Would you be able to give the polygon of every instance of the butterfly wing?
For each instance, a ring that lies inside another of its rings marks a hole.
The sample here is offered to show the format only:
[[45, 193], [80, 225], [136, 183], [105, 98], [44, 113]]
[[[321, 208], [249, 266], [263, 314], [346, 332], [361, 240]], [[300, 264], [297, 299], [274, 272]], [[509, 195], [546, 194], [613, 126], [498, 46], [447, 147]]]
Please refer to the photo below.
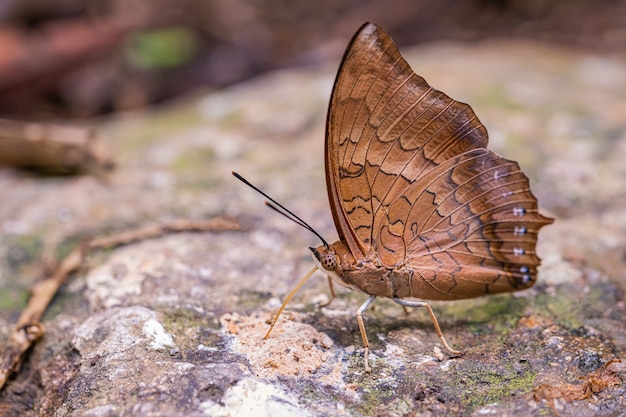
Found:
[[536, 199], [530, 191], [528, 179], [521, 171], [518, 164], [483, 148], [470, 151], [457, 156], [440, 165], [410, 185], [402, 196], [388, 206], [382, 219], [377, 240], [380, 244], [381, 260], [385, 260], [390, 248], [399, 248], [405, 263], [414, 271], [409, 296], [427, 299], [446, 299], [469, 298], [492, 293], [516, 291], [532, 286], [536, 279], [536, 269], [540, 262], [535, 250], [539, 229], [553, 221], [539, 214]]
[[[415, 74], [386, 33], [373, 23], [366, 23], [357, 32], [347, 48], [336, 79], [328, 111], [325, 154], [327, 185], [333, 217], [340, 239], [345, 241], [356, 259], [372, 258], [381, 248], [376, 240], [384, 212], [391, 202], [397, 200], [414, 181], [426, 172], [455, 156], [472, 149], [486, 147], [488, 139], [486, 130], [468, 105], [454, 101], [442, 92], [432, 89], [424, 79]], [[401, 256], [394, 260], [388, 253], [385, 262], [391, 264], [404, 260]]]
[[426, 299], [448, 299], [473, 297], [490, 293], [514, 291], [534, 284], [539, 259], [534, 252], [539, 228], [553, 221], [538, 213], [537, 201], [530, 191], [528, 180], [516, 163], [505, 159], [486, 149], [488, 138], [487, 131], [468, 105], [457, 102], [429, 86], [424, 79], [416, 75], [402, 57], [391, 39], [376, 25], [367, 22], [356, 34], [347, 48], [334, 87], [328, 114], [326, 140], [326, 169], [329, 200], [340, 239], [345, 241], [356, 260], [374, 260], [389, 269], [407, 265], [414, 271], [408, 295]]

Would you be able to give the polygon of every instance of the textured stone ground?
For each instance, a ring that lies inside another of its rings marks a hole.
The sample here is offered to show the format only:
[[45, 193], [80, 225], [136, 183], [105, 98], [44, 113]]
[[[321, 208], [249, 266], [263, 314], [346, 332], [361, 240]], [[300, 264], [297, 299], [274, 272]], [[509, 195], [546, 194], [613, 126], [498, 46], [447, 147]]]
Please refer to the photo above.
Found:
[[327, 299], [326, 279], [315, 276], [294, 299], [268, 341], [261, 340], [270, 317], [288, 291], [312, 265], [307, 247], [318, 244], [312, 235], [262, 206], [263, 199], [235, 180], [229, 172], [237, 170], [302, 216], [330, 240], [336, 238], [326, 197], [323, 166], [323, 124], [336, 64], [320, 69], [277, 72], [221, 92], [210, 93], [145, 114], [131, 114], [95, 123], [120, 162], [117, 170], [105, 177], [43, 177], [0, 168], [0, 342], [5, 339], [25, 302], [28, 287], [41, 276], [41, 258], [63, 254], [86, 233], [99, 235], [152, 222], [182, 217], [200, 219], [225, 214], [237, 217], [247, 231], [239, 232], [170, 235], [94, 255], [54, 301], [44, 320], [47, 332], [14, 380], [0, 393], [0, 410], [9, 415], [151, 416], [404, 415], [621, 415], [626, 408], [623, 359], [626, 351], [626, 163], [626, 60], [573, 52], [532, 44], [494, 42], [471, 45], [443, 44], [403, 51], [416, 71], [453, 98], [470, 103], [490, 132], [492, 150], [518, 161], [530, 178], [542, 210], [558, 220], [542, 231], [539, 250], [544, 262], [537, 285], [528, 291], [459, 302], [433, 304], [449, 343], [468, 351], [464, 357], [451, 359], [443, 355], [427, 314], [418, 310], [407, 316], [393, 303], [378, 300], [365, 317], [372, 347], [372, 374], [363, 373], [360, 336], [353, 314], [365, 296], [344, 291], [328, 308], [316, 308]]

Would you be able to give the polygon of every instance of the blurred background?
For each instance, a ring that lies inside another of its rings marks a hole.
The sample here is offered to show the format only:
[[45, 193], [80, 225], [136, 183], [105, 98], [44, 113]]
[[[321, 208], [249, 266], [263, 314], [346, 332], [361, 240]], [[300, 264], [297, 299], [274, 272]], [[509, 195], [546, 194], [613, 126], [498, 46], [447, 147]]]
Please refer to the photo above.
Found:
[[318, 0], [314, 2], [273, 0], [98, 0], [1, 0], [0, 5], [0, 115], [27, 120], [44, 120], [84, 118], [137, 109], [188, 94], [220, 88], [276, 68], [311, 65], [338, 60], [349, 38], [364, 20], [374, 20], [385, 28], [400, 46], [442, 40], [473, 42], [495, 37], [530, 39], [608, 54], [626, 55], [626, 0], [441, 0], [436, 2], [421, 0]]

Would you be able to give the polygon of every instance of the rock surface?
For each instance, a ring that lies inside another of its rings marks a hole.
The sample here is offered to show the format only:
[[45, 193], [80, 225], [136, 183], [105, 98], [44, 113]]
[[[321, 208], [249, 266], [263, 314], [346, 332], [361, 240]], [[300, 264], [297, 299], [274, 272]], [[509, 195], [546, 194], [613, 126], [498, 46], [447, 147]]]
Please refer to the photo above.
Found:
[[542, 210], [558, 219], [542, 231], [538, 249], [544, 261], [537, 286], [525, 292], [433, 305], [449, 343], [467, 351], [460, 359], [444, 356], [431, 323], [423, 310], [407, 315], [394, 303], [378, 299], [364, 320], [372, 343], [370, 375], [363, 371], [362, 345], [354, 313], [366, 297], [343, 291], [329, 307], [317, 308], [329, 297], [325, 277], [310, 280], [291, 302], [268, 340], [263, 341], [267, 323], [286, 294], [313, 265], [306, 247], [318, 244], [311, 234], [262, 206], [263, 199], [234, 179], [229, 172], [235, 169], [305, 219], [331, 242], [336, 236], [327, 202], [323, 162], [323, 139], [325, 112], [337, 65], [315, 70], [283, 71], [146, 114], [131, 114], [98, 123], [99, 129], [117, 155], [118, 169], [106, 177], [44, 178], [0, 168], [0, 341], [5, 339], [25, 302], [27, 288], [40, 277], [41, 258], [62, 255], [86, 233], [101, 235], [151, 222], [183, 217], [197, 219], [226, 214], [237, 217], [247, 231], [170, 235], [91, 256], [88, 265], [59, 293], [45, 317], [46, 337], [34, 348], [19, 374], [0, 393], [0, 415], [107, 416], [301, 416], [558, 415], [562, 416], [621, 415], [626, 406], [624, 354], [626, 350], [626, 163], [626, 61], [537, 45], [501, 41], [471, 45], [441, 44], [403, 51], [418, 74], [454, 98], [470, 103], [490, 133], [492, 150], [518, 161], [530, 178]]

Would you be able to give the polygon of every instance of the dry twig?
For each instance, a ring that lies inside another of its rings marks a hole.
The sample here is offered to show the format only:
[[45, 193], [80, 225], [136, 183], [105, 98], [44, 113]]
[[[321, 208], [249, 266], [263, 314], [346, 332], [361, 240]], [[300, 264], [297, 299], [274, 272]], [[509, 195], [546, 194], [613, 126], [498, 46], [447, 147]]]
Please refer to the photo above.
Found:
[[24, 122], [0, 119], [0, 165], [36, 168], [50, 171], [66, 173], [103, 169], [112, 169], [113, 161], [111, 157], [101, 145], [92, 129], [70, 126], [62, 126], [42, 123]]
[[26, 352], [33, 344], [43, 336], [45, 330], [40, 320], [57, 291], [65, 282], [70, 274], [79, 268], [90, 251], [106, 249], [147, 239], [158, 237], [167, 233], [192, 231], [197, 232], [217, 232], [240, 229], [240, 225], [234, 219], [226, 217], [219, 217], [204, 221], [179, 220], [168, 223], [148, 226], [81, 243], [75, 248], [60, 263], [52, 275], [34, 285], [31, 290], [31, 297], [28, 304], [22, 313], [2, 352], [0, 359], [0, 389], [2, 389], [9, 377], [19, 369]]

